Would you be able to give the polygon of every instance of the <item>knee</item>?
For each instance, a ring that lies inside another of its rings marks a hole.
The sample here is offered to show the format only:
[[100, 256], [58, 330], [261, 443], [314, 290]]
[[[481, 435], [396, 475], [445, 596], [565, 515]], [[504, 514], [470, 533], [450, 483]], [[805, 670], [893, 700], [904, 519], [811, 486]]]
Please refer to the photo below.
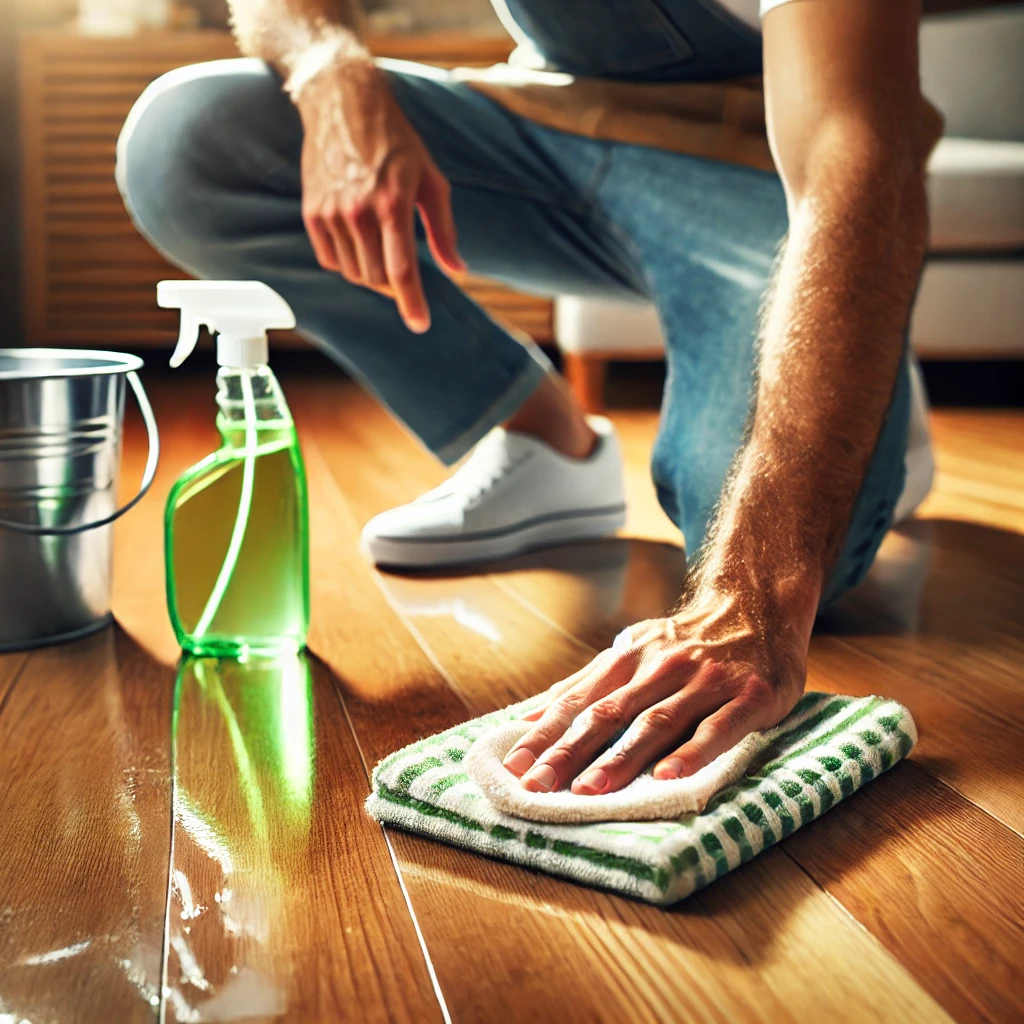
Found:
[[658, 501], [664, 512], [675, 525], [682, 530], [682, 503], [678, 483], [678, 475], [677, 454], [666, 436], [664, 431], [660, 431], [651, 453], [650, 468], [651, 479], [654, 484]]
[[277, 80], [262, 62], [251, 60], [218, 61], [177, 69], [154, 81], [135, 103], [120, 133], [117, 146], [116, 180], [129, 214], [142, 234], [177, 262], [187, 261], [187, 250], [221, 232], [227, 206], [217, 198], [226, 190], [238, 189], [239, 181], [232, 180], [245, 163], [243, 154], [253, 146], [261, 119], [272, 116], [267, 104], [282, 98]]

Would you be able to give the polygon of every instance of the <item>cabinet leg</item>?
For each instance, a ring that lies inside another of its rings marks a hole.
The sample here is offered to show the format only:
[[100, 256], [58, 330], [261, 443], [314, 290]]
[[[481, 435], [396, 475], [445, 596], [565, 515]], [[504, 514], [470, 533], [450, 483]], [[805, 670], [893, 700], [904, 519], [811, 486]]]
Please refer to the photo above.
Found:
[[602, 355], [579, 353], [564, 353], [563, 358], [563, 372], [571, 390], [583, 410], [588, 413], [603, 413], [605, 409], [604, 395], [607, 366], [607, 361]]

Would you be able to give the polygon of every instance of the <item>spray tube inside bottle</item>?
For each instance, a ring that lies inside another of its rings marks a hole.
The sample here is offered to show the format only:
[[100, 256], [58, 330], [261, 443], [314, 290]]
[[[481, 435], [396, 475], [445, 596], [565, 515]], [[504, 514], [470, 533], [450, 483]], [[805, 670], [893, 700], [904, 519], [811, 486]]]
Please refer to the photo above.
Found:
[[[171, 365], [180, 366], [193, 350], [203, 325], [217, 335], [219, 425], [224, 447], [187, 472], [172, 491], [167, 512], [168, 597], [171, 618], [181, 645], [190, 652], [231, 656], [251, 651], [270, 652], [303, 647], [308, 620], [308, 536], [305, 474], [293, 423], [277, 381], [268, 368], [267, 329], [295, 327], [294, 317], [285, 300], [259, 282], [173, 281], [158, 285], [158, 304], [181, 309], [181, 329]], [[240, 427], [244, 440], [238, 444]]]

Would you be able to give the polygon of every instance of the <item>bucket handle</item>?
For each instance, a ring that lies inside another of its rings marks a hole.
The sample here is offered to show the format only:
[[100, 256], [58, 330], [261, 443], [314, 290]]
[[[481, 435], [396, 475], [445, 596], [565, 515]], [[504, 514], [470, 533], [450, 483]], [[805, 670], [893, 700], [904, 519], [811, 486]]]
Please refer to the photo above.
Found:
[[41, 526], [0, 519], [0, 527], [24, 534], [35, 535], [73, 535], [111, 524], [135, 506], [147, 493], [154, 479], [159, 459], [159, 435], [153, 410], [143, 386], [135, 371], [131, 370], [125, 374], [135, 396], [146, 427], [148, 442], [148, 455], [139, 491], [129, 502], [110, 515], [98, 520], [72, 526]]

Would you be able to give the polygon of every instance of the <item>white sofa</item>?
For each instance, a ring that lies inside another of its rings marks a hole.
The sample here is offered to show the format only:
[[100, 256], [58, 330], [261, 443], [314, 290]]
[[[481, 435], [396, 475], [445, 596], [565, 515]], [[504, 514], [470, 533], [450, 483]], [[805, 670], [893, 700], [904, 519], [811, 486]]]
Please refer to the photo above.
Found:
[[[946, 115], [946, 134], [930, 160], [928, 182], [931, 222], [930, 253], [913, 313], [910, 336], [915, 351], [924, 358], [1024, 358], [1024, 3], [1015, 6], [929, 17], [921, 29], [921, 73], [924, 92]], [[661, 329], [653, 306], [563, 295], [555, 304], [555, 338], [563, 354], [566, 375], [581, 401], [593, 412], [602, 408], [604, 372], [608, 359], [657, 359], [663, 352]]]

